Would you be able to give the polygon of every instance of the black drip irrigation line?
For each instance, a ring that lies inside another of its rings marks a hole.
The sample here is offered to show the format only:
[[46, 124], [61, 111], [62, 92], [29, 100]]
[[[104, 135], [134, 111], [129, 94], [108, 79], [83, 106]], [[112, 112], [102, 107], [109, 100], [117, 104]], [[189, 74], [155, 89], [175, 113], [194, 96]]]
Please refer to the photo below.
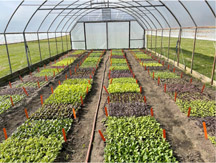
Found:
[[91, 136], [88, 149], [86, 157], [85, 163], [88, 163], [92, 148], [92, 143], [94, 139], [95, 129], [97, 117], [100, 106], [102, 93], [103, 89], [104, 82], [104, 78], [106, 71], [106, 67], [108, 59], [109, 61], [109, 56], [105, 62], [105, 66], [102, 79], [101, 81], [100, 92], [98, 101], [95, 114], [92, 128]]

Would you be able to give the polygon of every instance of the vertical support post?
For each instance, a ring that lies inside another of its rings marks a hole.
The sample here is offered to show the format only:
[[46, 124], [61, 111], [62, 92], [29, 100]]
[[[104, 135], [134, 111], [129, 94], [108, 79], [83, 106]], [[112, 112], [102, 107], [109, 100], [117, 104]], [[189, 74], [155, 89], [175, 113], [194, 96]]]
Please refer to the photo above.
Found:
[[47, 39], [48, 41], [49, 53], [51, 59], [51, 51], [50, 44], [49, 35], [47, 31]]
[[10, 69], [10, 73], [12, 74], [12, 70], [10, 58], [8, 46], [6, 35], [7, 34], [4, 34], [5, 44], [6, 49], [7, 53], [8, 60]]
[[[191, 73], [192, 75], [193, 67], [194, 55], [195, 51], [196, 41], [197, 31], [197, 27], [196, 27], [194, 36], [193, 49], [192, 54], [191, 67]], [[186, 69], [186, 64], [185, 67]]]
[[63, 41], [62, 34], [61, 32], [61, 36], [62, 48], [62, 52], [64, 52], [64, 48]]
[[131, 46], [131, 44], [130, 46], [131, 34], [131, 21], [129, 21], [129, 50]]
[[169, 61], [169, 57], [170, 49], [170, 41], [171, 33], [171, 29], [170, 27], [169, 34], [168, 47], [168, 60], [166, 61]]
[[67, 37], [68, 35], [66, 33], [66, 40], [67, 50], [68, 52], [68, 38]]
[[179, 66], [179, 58], [180, 52], [181, 40], [181, 36], [182, 28], [180, 28], [178, 42], [179, 46], [178, 47], [177, 60], [177, 66]]
[[148, 48], [148, 41], [146, 45], [146, 32], [145, 30], [144, 30], [143, 36], [144, 34], [143, 39], [143, 48], [146, 48], [147, 45]]
[[24, 43], [26, 56], [27, 61], [28, 65], [29, 70], [30, 68], [30, 66], [28, 54], [27, 44], [26, 40], [25, 33], [23, 33]]
[[85, 26], [86, 23], [84, 21], [84, 33], [85, 45], [85, 50], [87, 50], [86, 35], [86, 24]]
[[162, 49], [163, 43], [163, 30], [162, 28], [161, 39], [161, 55], [164, 55], [162, 54], [163, 52], [163, 47]]
[[213, 85], [214, 75], [215, 70], [216, 58], [216, 51], [215, 53], [214, 60], [212, 70], [211, 81], [211, 85]]
[[157, 29], [156, 29], [155, 42], [155, 54], [156, 54], [157, 42]]
[[38, 45], [40, 56], [40, 61], [42, 61], [41, 49], [39, 36], [38, 31], [37, 33]]
[[70, 31], [70, 39], [71, 49], [72, 51], [72, 36]]
[[108, 31], [108, 22], [106, 22], [106, 34], [107, 46], [107, 51], [109, 49], [109, 45], [108, 40], [109, 42]]
[[55, 37], [56, 47], [57, 55], [58, 53], [58, 48], [57, 41], [56, 34], [55, 32]]
[[152, 49], [152, 29], [151, 31], [151, 51]]

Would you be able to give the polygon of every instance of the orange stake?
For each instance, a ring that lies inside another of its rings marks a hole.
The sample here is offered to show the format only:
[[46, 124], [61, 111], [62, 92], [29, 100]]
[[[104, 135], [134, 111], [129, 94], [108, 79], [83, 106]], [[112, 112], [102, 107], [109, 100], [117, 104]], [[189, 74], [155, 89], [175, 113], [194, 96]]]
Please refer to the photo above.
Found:
[[206, 127], [206, 123], [204, 122], [203, 121], [203, 125], [204, 131], [205, 139], [208, 139], [207, 131]]
[[67, 74], [65, 74], [65, 78], [67, 81]]
[[110, 99], [108, 95], [107, 102], [108, 100], [108, 105], [110, 103]]
[[86, 94], [88, 94], [88, 87], [87, 85]]
[[192, 82], [192, 77], [190, 80], [190, 85]]
[[114, 79], [111, 79], [110, 82], [110, 84], [112, 84], [112, 80]]
[[3, 128], [4, 136], [5, 136], [5, 140], [7, 140], [8, 136], [7, 135], [6, 128]]
[[148, 75], [150, 75], [149, 71], [149, 67], [148, 70]]
[[191, 107], [190, 108], [189, 106], [188, 113], [187, 117], [190, 117]]
[[13, 106], [14, 106], [13, 100], [11, 95], [10, 97], [12, 107]]
[[140, 93], [142, 93], [142, 87], [140, 85]]
[[146, 96], [144, 96], [144, 101], [146, 105], [147, 99], [146, 101]]
[[151, 110], [151, 115], [153, 118], [153, 108], [149, 109]]
[[51, 85], [51, 91], [53, 95], [53, 87]]
[[11, 89], [12, 87], [11, 82], [9, 80], [9, 85]]
[[28, 94], [24, 86], [23, 89], [26, 95], [28, 96]]
[[154, 71], [153, 73], [153, 77], [152, 77], [154, 81]]
[[43, 104], [43, 97], [44, 96], [40, 95], [41, 103], [42, 106]]
[[81, 102], [82, 107], [83, 105], [83, 101], [82, 96], [80, 96]]
[[181, 79], [183, 76], [183, 72], [181, 72]]
[[59, 85], [61, 85], [61, 83], [62, 82], [58, 81]]
[[38, 72], [40, 72], [39, 67], [37, 68]]
[[73, 110], [74, 119], [76, 119], [76, 115], [74, 107]]
[[160, 77], [158, 77], [158, 87], [160, 83]]
[[164, 84], [164, 92], [166, 92], [166, 84]]
[[175, 92], [174, 102], [175, 101], [176, 103], [177, 92]]
[[90, 84], [91, 84], [89, 79], [88, 82]]
[[173, 72], [175, 73], [175, 68], [173, 68]]
[[45, 80], [48, 81], [47, 75], [45, 75]]
[[38, 80], [37, 82], [38, 86], [38, 88], [40, 88], [40, 84]]
[[62, 131], [65, 142], [67, 141], [66, 136], [65, 130], [66, 129], [62, 128]]
[[168, 65], [168, 70], [169, 68], [169, 63]]
[[19, 75], [20, 80], [23, 82], [23, 80], [21, 76]]
[[55, 71], [53, 71], [53, 77], [55, 77]]
[[166, 131], [167, 130], [163, 129], [163, 138], [166, 139]]
[[102, 130], [98, 130], [101, 137], [104, 142], [106, 141], [101, 131]]
[[26, 108], [24, 109], [27, 120], [29, 118], [28, 113]]
[[90, 74], [90, 79], [92, 79], [92, 76]]
[[70, 76], [72, 76], [72, 72], [70, 68], [69, 74], [70, 72]]
[[108, 118], [108, 112], [106, 106], [105, 108], [105, 113]]
[[205, 88], [205, 83], [202, 88], [201, 92], [202, 94]]
[[145, 71], [146, 69], [146, 64], [145, 66]]
[[108, 95], [109, 93], [105, 86], [103, 86], [103, 87], [107, 93]]
[[138, 80], [136, 78], [136, 83], [138, 83]]

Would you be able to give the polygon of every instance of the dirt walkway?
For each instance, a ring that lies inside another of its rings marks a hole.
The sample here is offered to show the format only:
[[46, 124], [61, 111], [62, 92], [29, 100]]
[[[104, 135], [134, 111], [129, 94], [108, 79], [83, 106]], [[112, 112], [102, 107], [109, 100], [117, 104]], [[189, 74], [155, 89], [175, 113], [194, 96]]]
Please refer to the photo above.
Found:
[[[40, 95], [43, 95], [43, 100], [47, 99], [51, 94], [51, 90], [50, 88], [52, 85], [54, 90], [58, 85], [58, 81], [61, 81], [61, 83], [65, 80], [65, 76], [66, 72], [69, 76], [69, 69], [66, 69], [61, 75], [57, 76], [56, 77], [56, 78], [50, 81], [49, 84], [43, 87], [29, 97], [27, 97], [16, 106], [12, 110], [11, 108], [6, 112], [1, 114], [0, 117], [0, 142], [4, 140], [4, 134], [2, 128], [6, 128], [8, 136], [9, 136], [14, 132], [16, 131], [17, 127], [18, 127], [24, 122], [27, 120], [26, 117], [24, 110], [26, 108], [27, 108], [29, 116], [35, 112], [41, 105]], [[72, 68], [72, 74], [77, 63], [78, 63], [82, 60], [85, 55], [83, 55], [75, 61], [70, 67], [71, 70]]]
[[[63, 148], [56, 161], [57, 162], [65, 162], [63, 161], [72, 162], [85, 162], [87, 152], [91, 134], [92, 129], [92, 125], [97, 105], [101, 88], [100, 87], [105, 65], [104, 65], [108, 55], [106, 54], [103, 58], [94, 78], [92, 89], [87, 96], [84, 102], [84, 106], [79, 110], [78, 109], [77, 118], [73, 123], [72, 128], [69, 132], [67, 138], [67, 143], [65, 143]], [[104, 154], [99, 151], [96, 153], [101, 156]]]
[[145, 94], [147, 98], [147, 103], [153, 107], [155, 117], [160, 124], [161, 124], [162, 128], [166, 129], [167, 134], [167, 138], [170, 143], [175, 154], [179, 161], [186, 162], [216, 162], [215, 155], [215, 148], [209, 140], [205, 140], [203, 130], [198, 127], [193, 120], [189, 120], [186, 115], [180, 112], [180, 110], [173, 100], [167, 94], [163, 92], [163, 88], [156, 85], [148, 75], [147, 71], [145, 71], [138, 63], [132, 55], [128, 53], [127, 57], [138, 80], [143, 89]]

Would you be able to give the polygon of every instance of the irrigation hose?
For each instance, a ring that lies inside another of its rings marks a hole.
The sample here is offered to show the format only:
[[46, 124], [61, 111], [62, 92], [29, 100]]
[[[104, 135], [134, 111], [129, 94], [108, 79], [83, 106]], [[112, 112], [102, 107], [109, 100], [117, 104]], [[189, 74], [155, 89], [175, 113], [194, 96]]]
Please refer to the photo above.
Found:
[[104, 79], [105, 74], [106, 70], [106, 66], [107, 62], [109, 59], [109, 57], [108, 57], [104, 64], [105, 66], [103, 74], [103, 77], [101, 81], [100, 92], [98, 101], [96, 110], [93, 123], [92, 129], [91, 136], [89, 144], [87, 153], [85, 163], [88, 163], [92, 147], [92, 144], [94, 137], [96, 123], [99, 107], [100, 109], [101, 98], [103, 89]]

